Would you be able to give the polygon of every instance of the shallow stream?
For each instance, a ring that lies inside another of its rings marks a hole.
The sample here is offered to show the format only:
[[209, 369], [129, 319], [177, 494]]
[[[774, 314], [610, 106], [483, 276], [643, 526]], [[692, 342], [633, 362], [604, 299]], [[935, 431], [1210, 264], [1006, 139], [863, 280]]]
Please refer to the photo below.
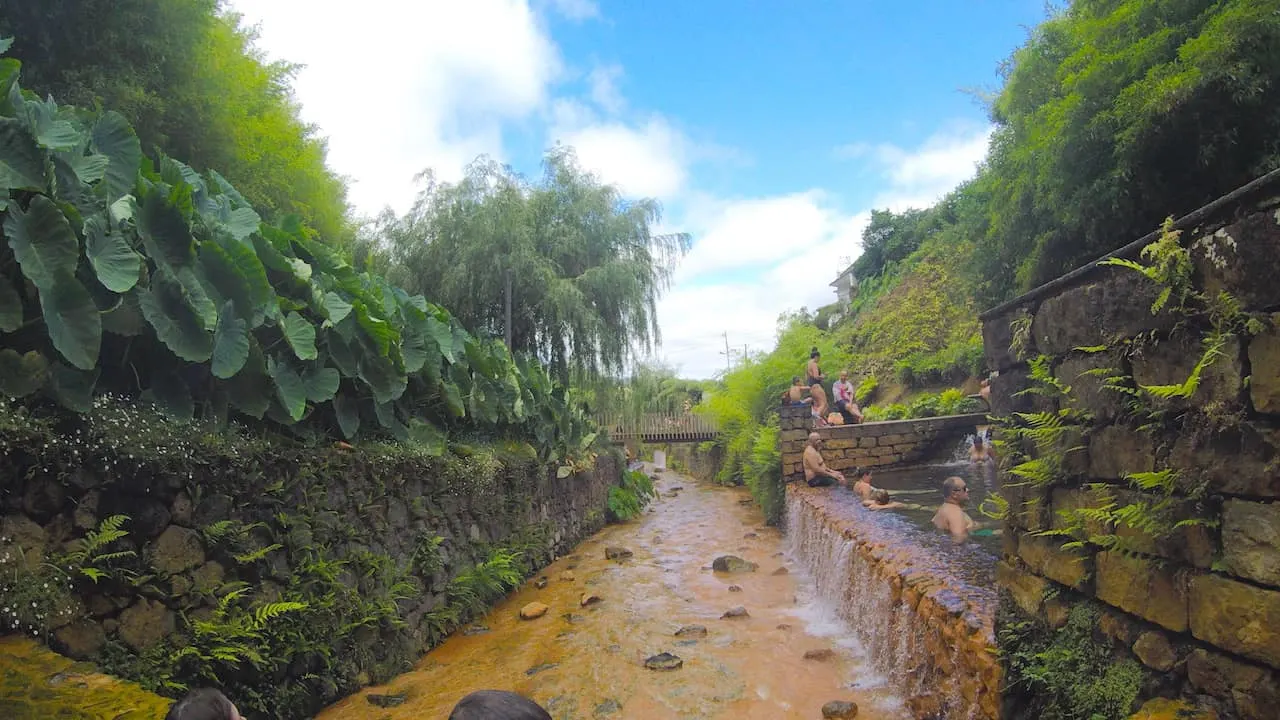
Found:
[[[422, 659], [413, 671], [349, 697], [320, 714], [321, 720], [443, 720], [460, 697], [481, 688], [514, 690], [539, 702], [558, 720], [611, 717], [646, 719], [748, 718], [762, 720], [821, 717], [821, 707], [830, 700], [854, 700], [864, 720], [900, 720], [910, 716], [891, 688], [871, 670], [865, 653], [836, 611], [817, 599], [814, 585], [800, 565], [783, 553], [787, 546], [780, 531], [766, 526], [745, 489], [716, 487], [664, 472], [657, 484], [661, 497], [638, 520], [604, 529], [538, 575], [549, 579], [543, 590], [530, 580], [468, 632], [458, 632]], [[711, 571], [713, 559], [731, 553], [760, 565], [755, 572], [728, 574]], [[684, 666], [672, 671], [646, 670], [645, 659], [664, 651], [680, 656]], [[535, 601], [550, 606], [545, 616], [528, 622], [518, 619], [520, 607]], [[403, 704], [384, 708], [370, 703], [369, 694], [405, 694]], [[676, 629], [693, 623], [707, 627], [706, 637], [675, 637]], [[633, 551], [632, 557], [619, 561], [605, 559], [605, 549], [616, 545]], [[722, 620], [721, 615], [734, 606], [745, 606], [749, 617]], [[584, 592], [599, 596], [603, 601], [584, 607], [579, 605]], [[805, 659], [809, 651], [821, 651], [825, 659]]]

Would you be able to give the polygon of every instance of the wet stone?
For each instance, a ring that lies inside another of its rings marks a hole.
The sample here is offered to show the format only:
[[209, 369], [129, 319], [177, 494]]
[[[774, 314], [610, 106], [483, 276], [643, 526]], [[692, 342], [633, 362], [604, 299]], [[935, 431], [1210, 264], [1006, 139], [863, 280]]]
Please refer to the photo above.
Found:
[[726, 619], [745, 618], [749, 617], [749, 613], [744, 606], [736, 606], [726, 611], [722, 614], [721, 619]]
[[781, 623], [776, 626], [776, 629], [784, 631], [790, 631], [793, 627], [787, 623]]
[[542, 672], [558, 667], [558, 663], [543, 663], [538, 665], [537, 665], [530, 668], [525, 671], [526, 676], [531, 677]]
[[832, 719], [842, 719], [855, 718], [858, 713], [858, 707], [854, 702], [836, 700], [826, 703], [822, 708], [822, 714], [823, 718]]
[[607, 699], [596, 706], [593, 712], [595, 717], [603, 717], [614, 714], [620, 710], [622, 706], [616, 699]]
[[405, 702], [406, 698], [406, 694], [402, 693], [396, 694], [370, 694], [366, 695], [366, 699], [369, 703], [378, 707], [387, 708], [397, 707]]
[[744, 590], [738, 585], [731, 585], [727, 588], [729, 592], [741, 592]]
[[530, 602], [520, 609], [519, 615], [522, 620], [531, 620], [539, 618], [546, 614], [550, 607], [545, 604], [538, 602]]
[[673, 634], [678, 637], [706, 637], [708, 633], [707, 627], [700, 625], [694, 624], [681, 627]]
[[572, 613], [566, 613], [561, 616], [562, 619], [571, 624], [578, 624], [582, 622], [586, 619], [585, 616]]
[[605, 551], [606, 560], [619, 560], [633, 557], [633, 552], [629, 549], [622, 547], [607, 547]]
[[675, 645], [683, 647], [695, 646], [698, 644], [698, 640], [694, 639], [687, 639], [685, 640], [678, 640], [674, 642]]
[[472, 636], [490, 632], [490, 628], [484, 625], [472, 625], [463, 631], [463, 636]]
[[822, 662], [829, 661], [835, 657], [835, 652], [829, 648], [822, 648], [806, 651], [803, 656], [803, 659], [808, 660]]
[[681, 668], [683, 664], [683, 660], [679, 657], [670, 653], [664, 652], [650, 657], [645, 660], [645, 667], [651, 670], [666, 671], [676, 670]]
[[603, 598], [593, 593], [584, 593], [581, 597], [580, 602], [580, 606], [584, 607], [596, 604], [602, 602]]
[[562, 581], [571, 582], [575, 580], [576, 578], [575, 574], [571, 571], [566, 570], [560, 574], [559, 579]]
[[749, 572], [754, 572], [759, 566], [755, 563], [747, 561], [737, 556], [731, 555], [724, 555], [716, 558], [713, 562], [712, 567], [713, 571], [730, 573]]
[[535, 583], [536, 589], [543, 589], [547, 587], [549, 581], [547, 577], [543, 576], [538, 579]]
[[779, 576], [788, 575], [790, 571], [786, 566], [780, 567], [771, 573], [774, 576]]
[[759, 537], [758, 533], [754, 532], [748, 532], [744, 535], [744, 539], [753, 539]]

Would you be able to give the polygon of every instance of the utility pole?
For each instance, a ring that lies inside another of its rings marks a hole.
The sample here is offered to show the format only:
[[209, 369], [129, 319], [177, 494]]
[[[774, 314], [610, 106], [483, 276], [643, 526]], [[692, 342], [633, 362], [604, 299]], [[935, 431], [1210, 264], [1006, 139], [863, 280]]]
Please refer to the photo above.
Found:
[[509, 352], [512, 352], [513, 339], [512, 324], [512, 278], [511, 269], [507, 268], [504, 272], [504, 335], [505, 343]]
[[725, 342], [725, 349], [722, 354], [726, 357], [726, 371], [727, 373], [731, 371], [731, 353], [728, 338], [727, 331], [722, 334]]
[[747, 359], [749, 348], [748, 344], [744, 344], [742, 352], [742, 360], [744, 364]]

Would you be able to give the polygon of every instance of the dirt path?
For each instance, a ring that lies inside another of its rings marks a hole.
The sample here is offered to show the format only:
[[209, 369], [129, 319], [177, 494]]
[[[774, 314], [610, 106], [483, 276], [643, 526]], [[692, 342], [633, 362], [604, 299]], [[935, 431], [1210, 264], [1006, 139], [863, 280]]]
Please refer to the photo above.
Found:
[[[783, 536], [765, 525], [745, 490], [721, 488], [664, 472], [658, 485], [662, 497], [636, 521], [607, 528], [540, 573], [550, 579], [544, 590], [528, 582], [480, 622], [489, 631], [470, 635], [458, 633], [424, 658], [415, 670], [344, 700], [318, 716], [322, 720], [444, 720], [453, 704], [471, 690], [486, 688], [515, 690], [540, 702], [558, 720], [610, 717], [652, 720], [702, 718], [822, 718], [821, 707], [830, 700], [854, 700], [860, 707], [859, 718], [873, 720], [907, 717], [883, 688], [876, 689], [853, 650], [840, 647], [837, 636], [823, 637], [820, 616], [806, 599], [809, 586], [783, 552]], [[760, 565], [756, 572], [729, 574], [711, 571], [712, 560], [722, 554], [734, 554]], [[680, 656], [684, 666], [672, 671], [646, 670], [645, 659], [664, 651]], [[519, 608], [535, 600], [551, 607], [545, 616], [531, 621], [518, 620]], [[404, 704], [388, 708], [373, 705], [368, 694], [405, 694]], [[675, 630], [690, 623], [707, 627], [706, 637], [674, 637]], [[606, 547], [623, 546], [635, 554], [621, 561], [605, 560]], [[750, 617], [722, 620], [721, 614], [740, 604]], [[579, 606], [583, 593], [598, 595], [603, 601], [586, 607]], [[804, 659], [806, 651], [835, 651], [827, 659]]]

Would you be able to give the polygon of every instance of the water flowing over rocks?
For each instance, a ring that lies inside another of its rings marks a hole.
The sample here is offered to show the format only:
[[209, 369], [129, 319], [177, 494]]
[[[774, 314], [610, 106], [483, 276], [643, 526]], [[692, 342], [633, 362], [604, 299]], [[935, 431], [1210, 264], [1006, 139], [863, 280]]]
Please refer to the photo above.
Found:
[[683, 665], [683, 660], [679, 657], [670, 653], [664, 652], [659, 654], [651, 656], [645, 660], [645, 667], [651, 670], [666, 671], [680, 669]]
[[747, 561], [737, 556], [731, 555], [724, 555], [716, 558], [712, 564], [712, 569], [717, 572], [734, 573], [754, 572], [759, 568], [757, 563]]
[[825, 704], [822, 708], [822, 716], [827, 719], [844, 720], [857, 717], [858, 712], [858, 708], [856, 704], [848, 701], [832, 701]]

